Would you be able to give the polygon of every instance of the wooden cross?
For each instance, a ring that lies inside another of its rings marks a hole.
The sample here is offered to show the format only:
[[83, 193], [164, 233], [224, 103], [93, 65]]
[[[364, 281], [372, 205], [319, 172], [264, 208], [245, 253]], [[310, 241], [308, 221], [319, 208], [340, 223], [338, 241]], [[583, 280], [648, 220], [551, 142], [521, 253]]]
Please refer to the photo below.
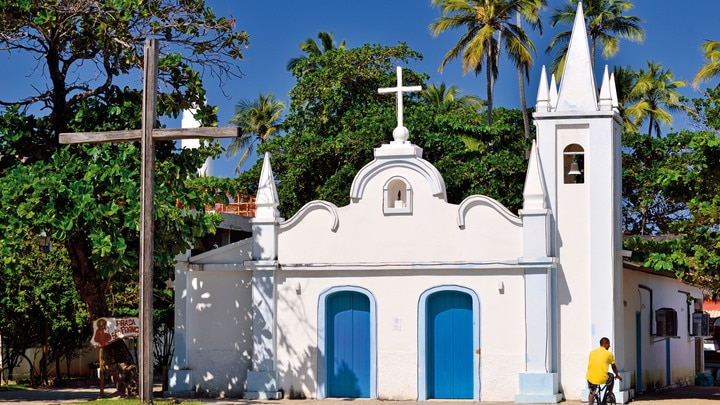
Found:
[[[400, 130], [406, 134], [408, 129], [404, 128], [403, 115], [403, 92], [415, 92], [423, 90], [421, 86], [402, 86], [402, 69], [399, 65], [397, 68], [397, 83], [396, 87], [378, 89], [378, 93], [382, 94], [385, 93], [396, 93], [397, 99], [397, 126], [394, 134]], [[401, 139], [404, 141], [407, 140], [407, 135], [405, 135], [405, 139]]]
[[139, 390], [141, 402], [146, 403], [152, 402], [153, 384], [153, 361], [152, 357], [153, 337], [152, 315], [153, 259], [153, 216], [155, 140], [172, 140], [193, 138], [234, 138], [240, 135], [240, 127], [230, 127], [222, 128], [214, 127], [183, 129], [153, 129], [156, 117], [156, 103], [158, 59], [158, 39], [148, 38], [145, 43], [144, 68], [144, 81], [141, 129], [101, 132], [63, 133], [59, 134], [59, 143], [65, 144], [140, 141], [142, 158], [141, 169], [141, 237], [139, 270], [140, 276], [140, 306], [139, 373]]

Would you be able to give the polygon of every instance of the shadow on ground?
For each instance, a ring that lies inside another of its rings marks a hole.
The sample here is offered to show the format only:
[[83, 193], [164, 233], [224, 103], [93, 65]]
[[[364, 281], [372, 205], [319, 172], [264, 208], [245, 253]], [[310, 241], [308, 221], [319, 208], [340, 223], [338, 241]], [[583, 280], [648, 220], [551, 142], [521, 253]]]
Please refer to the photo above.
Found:
[[680, 399], [703, 399], [716, 400], [720, 401], [720, 386], [685, 386], [687, 387], [682, 387], [656, 391], [639, 394], [635, 396], [634, 401], [640, 402], [645, 401], [675, 400]]

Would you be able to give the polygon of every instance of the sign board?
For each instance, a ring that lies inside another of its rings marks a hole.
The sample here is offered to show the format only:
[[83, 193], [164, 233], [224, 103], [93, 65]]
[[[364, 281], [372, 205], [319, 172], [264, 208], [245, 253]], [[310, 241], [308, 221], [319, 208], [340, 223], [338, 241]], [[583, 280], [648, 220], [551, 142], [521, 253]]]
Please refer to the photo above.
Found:
[[99, 318], [93, 322], [93, 335], [89, 343], [98, 348], [106, 346], [115, 341], [130, 337], [137, 337], [140, 331], [139, 322], [139, 318], [135, 317], [131, 318], [115, 318], [106, 317]]

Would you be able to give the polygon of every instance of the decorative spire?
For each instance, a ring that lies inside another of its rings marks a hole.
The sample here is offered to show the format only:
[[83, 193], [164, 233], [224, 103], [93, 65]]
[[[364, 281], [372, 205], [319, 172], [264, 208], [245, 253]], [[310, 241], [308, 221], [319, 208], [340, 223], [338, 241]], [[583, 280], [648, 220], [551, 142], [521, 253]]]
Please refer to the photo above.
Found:
[[545, 65], [543, 65], [541, 71], [541, 77], [540, 77], [538, 90], [536, 102], [536, 111], [541, 112], [546, 112], [550, 110], [550, 100], [548, 90], [547, 77]]
[[256, 213], [255, 218], [260, 219], [279, 219], [279, 212], [276, 207], [279, 205], [279, 199], [277, 193], [274, 176], [272, 170], [270, 162], [270, 155], [267, 151], [264, 156], [263, 164], [259, 181], [256, 199]]
[[402, 69], [399, 65], [397, 68], [397, 86], [390, 88], [382, 88], [378, 89], [378, 93], [382, 94], [385, 93], [396, 93], [397, 97], [397, 126], [393, 132], [393, 143], [403, 143], [407, 141], [409, 136], [409, 131], [404, 127], [403, 118], [403, 92], [414, 92], [423, 90], [421, 86], [402, 86]]
[[534, 139], [530, 150], [530, 154], [526, 176], [523, 193], [523, 210], [537, 210], [546, 208], [545, 200], [546, 198], [546, 192], [540, 165], [540, 163], [536, 142]]
[[564, 68], [561, 78], [556, 111], [597, 111], [597, 89], [595, 85], [584, 15], [581, 1], [579, 2], [572, 32], [567, 51]]
[[619, 104], [617, 94], [615, 79], [614, 72], [610, 74], [610, 89], [612, 105], [613, 109], [617, 109], [619, 108]]
[[608, 73], [608, 67], [609, 66], [605, 65], [601, 87], [600, 91], [598, 107], [600, 111], [608, 111], [612, 110], [612, 97], [611, 92], [610, 77]]

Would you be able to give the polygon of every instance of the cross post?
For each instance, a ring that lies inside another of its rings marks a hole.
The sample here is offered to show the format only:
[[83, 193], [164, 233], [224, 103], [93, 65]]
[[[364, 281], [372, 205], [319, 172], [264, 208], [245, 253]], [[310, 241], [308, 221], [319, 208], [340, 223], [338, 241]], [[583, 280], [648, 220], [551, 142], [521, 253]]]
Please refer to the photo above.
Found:
[[153, 308], [152, 298], [154, 245], [153, 243], [154, 227], [153, 217], [155, 140], [167, 140], [205, 138], [234, 138], [240, 135], [239, 127], [216, 128], [218, 127], [182, 129], [153, 129], [156, 117], [156, 105], [158, 58], [158, 39], [146, 38], [144, 49], [144, 79], [141, 129], [101, 132], [65, 133], [59, 134], [59, 143], [64, 144], [93, 143], [141, 141], [141, 216], [139, 272], [140, 278], [140, 336], [138, 341], [139, 385], [140, 402], [151, 403], [153, 391], [153, 322], [152, 318]]
[[403, 92], [415, 92], [423, 90], [421, 86], [402, 86], [402, 68], [397, 65], [397, 83], [396, 87], [386, 88], [379, 88], [377, 92], [381, 94], [386, 93], [396, 93], [397, 101], [397, 126], [393, 133], [395, 141], [405, 142], [408, 137], [408, 130], [404, 127], [403, 116]]

